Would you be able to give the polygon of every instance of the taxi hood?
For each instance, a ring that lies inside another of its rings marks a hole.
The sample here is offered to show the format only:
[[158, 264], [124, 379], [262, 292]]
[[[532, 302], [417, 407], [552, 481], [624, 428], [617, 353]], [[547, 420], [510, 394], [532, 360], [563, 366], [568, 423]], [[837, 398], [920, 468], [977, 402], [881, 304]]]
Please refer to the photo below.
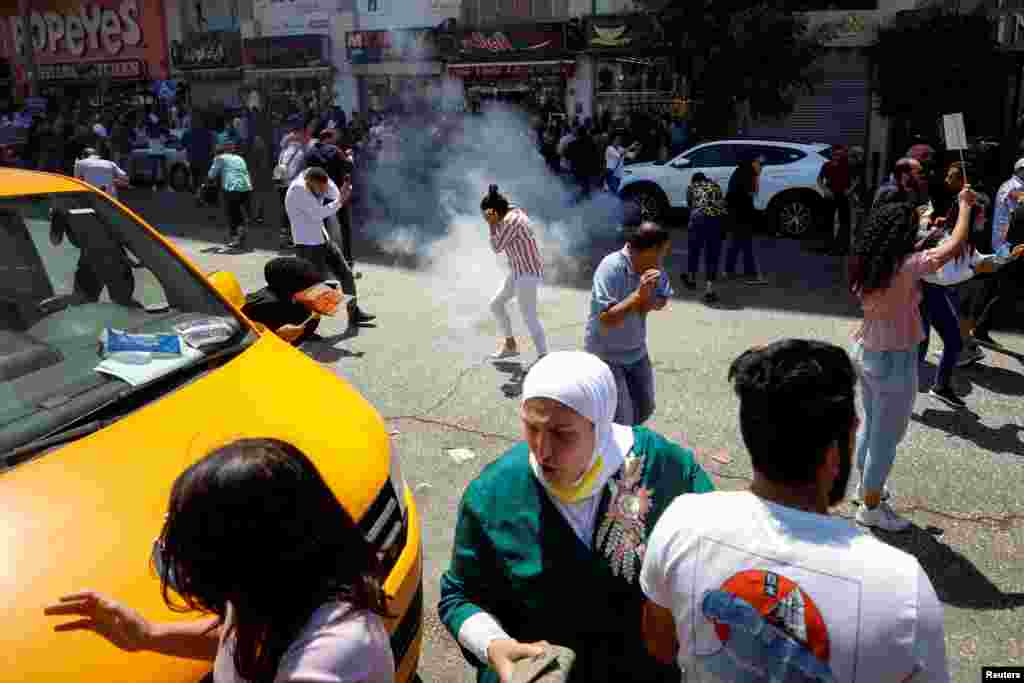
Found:
[[0, 681], [99, 680], [197, 681], [209, 665], [145, 654], [126, 655], [92, 632], [53, 633], [53, 625], [74, 619], [43, 616], [43, 607], [68, 593], [88, 589], [104, 592], [159, 622], [198, 616], [171, 614], [161, 601], [159, 581], [148, 564], [153, 543], [161, 528], [172, 483], [185, 468], [215, 447], [241, 437], [274, 437], [291, 443], [308, 455], [351, 515], [358, 520], [369, 507], [389, 474], [390, 445], [383, 418], [349, 384], [269, 333], [232, 360], [195, 381], [156, 400], [110, 426], [0, 475], [0, 592], [0, 618], [11, 627], [0, 632], [0, 650], [16, 653], [0, 675]]

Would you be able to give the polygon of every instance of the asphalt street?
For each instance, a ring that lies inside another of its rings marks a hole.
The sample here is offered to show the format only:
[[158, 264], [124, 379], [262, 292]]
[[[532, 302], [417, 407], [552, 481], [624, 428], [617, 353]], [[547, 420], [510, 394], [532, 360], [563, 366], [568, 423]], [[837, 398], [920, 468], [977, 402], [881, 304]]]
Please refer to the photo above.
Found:
[[[386, 419], [423, 517], [427, 614], [420, 674], [426, 682], [474, 681], [472, 673], [436, 617], [439, 579], [448, 562], [458, 503], [468, 481], [518, 439], [517, 398], [523, 364], [488, 362], [498, 332], [487, 311], [488, 297], [498, 282], [482, 282], [452, 299], [448, 280], [403, 258], [365, 251], [364, 237], [357, 239], [361, 306], [378, 316], [377, 325], [346, 333], [344, 317], [325, 321], [320, 330], [326, 340], [308, 343], [302, 350], [355, 386]], [[946, 606], [946, 648], [955, 681], [978, 681], [981, 666], [1024, 665], [1024, 410], [1024, 355], [990, 350], [982, 363], [956, 373], [955, 386], [970, 408], [958, 413], [922, 393], [890, 479], [896, 507], [914, 521], [911, 532], [879, 535], [883, 540], [917, 556]], [[656, 373], [658, 407], [649, 426], [693, 448], [722, 489], [742, 488], [749, 483], [750, 466], [738, 429], [737, 402], [725, 378], [730, 361], [749, 347], [787, 337], [813, 337], [848, 347], [859, 309], [843, 291], [840, 259], [811, 253], [794, 241], [762, 238], [756, 246], [771, 284], [762, 288], [727, 282], [720, 290], [726, 305], [708, 309], [692, 292], [682, 291], [675, 276], [685, 262], [686, 244], [681, 230], [669, 266], [678, 293], [667, 310], [649, 319], [649, 345]], [[198, 208], [187, 194], [138, 192], [125, 201], [171, 239], [205, 271], [226, 270], [235, 273], [246, 291], [262, 286], [262, 265], [276, 254], [276, 223], [254, 227], [251, 250], [242, 253], [226, 252], [220, 211]], [[553, 351], [580, 348], [593, 266], [616, 239], [614, 235], [541, 290], [540, 312]], [[1024, 334], [997, 329], [992, 336], [1024, 354]], [[512, 309], [525, 364], [533, 358], [518, 312]], [[921, 383], [925, 393], [938, 358], [933, 354]], [[854, 507], [844, 502], [834, 512], [851, 519]]]

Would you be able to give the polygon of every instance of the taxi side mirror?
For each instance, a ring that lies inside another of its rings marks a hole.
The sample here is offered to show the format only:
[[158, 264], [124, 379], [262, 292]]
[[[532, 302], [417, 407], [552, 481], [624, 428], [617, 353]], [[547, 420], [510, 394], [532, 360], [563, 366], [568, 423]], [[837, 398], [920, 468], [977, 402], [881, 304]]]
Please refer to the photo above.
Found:
[[211, 286], [229, 302], [234, 306], [240, 310], [246, 303], [246, 298], [237, 279], [232, 273], [225, 271], [217, 271], [207, 275], [207, 279]]

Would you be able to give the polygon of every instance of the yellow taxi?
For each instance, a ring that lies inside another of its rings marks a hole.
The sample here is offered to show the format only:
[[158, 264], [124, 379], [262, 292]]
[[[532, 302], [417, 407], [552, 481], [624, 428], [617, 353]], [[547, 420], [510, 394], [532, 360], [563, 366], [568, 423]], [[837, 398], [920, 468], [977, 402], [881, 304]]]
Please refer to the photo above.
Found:
[[[420, 648], [423, 592], [420, 526], [412, 494], [403, 479], [382, 418], [351, 386], [239, 312], [245, 300], [236, 278], [225, 272], [204, 275], [140, 217], [110, 197], [73, 178], [4, 168], [0, 173], [0, 591], [0, 650], [6, 654], [0, 682], [104, 681], [192, 683], [208, 677], [210, 665], [147, 653], [124, 653], [92, 632], [57, 633], [42, 609], [61, 594], [96, 587], [158, 622], [196, 618], [167, 610], [151, 559], [175, 476], [214, 447], [240, 437], [273, 437], [292, 443], [312, 459], [333, 491], [384, 557], [389, 572], [384, 585], [394, 617], [387, 621], [400, 682], [415, 680]], [[188, 353], [108, 354], [110, 331], [179, 336]]]

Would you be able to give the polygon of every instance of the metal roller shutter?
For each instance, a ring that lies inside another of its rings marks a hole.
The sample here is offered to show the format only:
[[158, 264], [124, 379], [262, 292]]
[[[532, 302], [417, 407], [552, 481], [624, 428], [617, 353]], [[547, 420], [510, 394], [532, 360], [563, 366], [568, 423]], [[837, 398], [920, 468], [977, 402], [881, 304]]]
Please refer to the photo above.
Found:
[[827, 79], [816, 86], [814, 94], [800, 96], [792, 114], [780, 120], [768, 121], [755, 121], [745, 132], [745, 137], [761, 137], [790, 139], [797, 142], [855, 145], [866, 146], [868, 105], [868, 84], [864, 78], [846, 78]]

